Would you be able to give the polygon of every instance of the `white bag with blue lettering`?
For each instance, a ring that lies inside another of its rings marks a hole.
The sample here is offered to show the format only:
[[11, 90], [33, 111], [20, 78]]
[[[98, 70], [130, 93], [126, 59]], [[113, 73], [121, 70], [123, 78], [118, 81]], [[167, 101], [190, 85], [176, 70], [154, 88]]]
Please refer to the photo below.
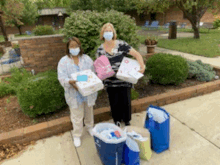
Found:
[[[127, 137], [126, 133], [119, 127], [114, 124], [110, 123], [98, 123], [93, 129], [93, 134], [96, 147], [97, 150], [100, 158], [103, 164], [106, 165], [121, 165], [122, 161], [123, 152], [123, 148], [125, 144]], [[111, 139], [110, 135], [108, 136], [110, 130], [111, 133], [111, 130], [120, 132], [121, 137], [118, 139]]]

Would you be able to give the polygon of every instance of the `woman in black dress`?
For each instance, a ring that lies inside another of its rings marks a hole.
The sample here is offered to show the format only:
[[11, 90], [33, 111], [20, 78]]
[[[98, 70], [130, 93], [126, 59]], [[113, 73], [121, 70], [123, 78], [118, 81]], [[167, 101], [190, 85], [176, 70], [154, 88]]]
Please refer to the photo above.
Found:
[[[134, 49], [124, 41], [120, 40], [117, 40], [117, 35], [113, 25], [110, 23], [106, 23], [102, 28], [101, 32], [100, 33], [100, 39], [105, 41], [104, 42], [97, 50], [96, 57], [97, 58], [101, 56], [101, 55], [105, 55], [109, 60], [111, 64], [113, 70], [117, 73], [118, 70], [122, 61], [123, 57], [129, 54], [137, 59], [141, 67], [140, 71], [138, 72], [143, 73], [144, 73], [145, 69], [145, 67], [143, 59], [141, 55]], [[132, 84], [118, 79], [114, 76], [103, 81], [104, 84], [108, 94], [110, 105], [113, 119], [116, 125], [120, 126], [120, 122], [123, 120], [124, 121], [126, 126], [130, 125], [131, 115], [131, 92]]]

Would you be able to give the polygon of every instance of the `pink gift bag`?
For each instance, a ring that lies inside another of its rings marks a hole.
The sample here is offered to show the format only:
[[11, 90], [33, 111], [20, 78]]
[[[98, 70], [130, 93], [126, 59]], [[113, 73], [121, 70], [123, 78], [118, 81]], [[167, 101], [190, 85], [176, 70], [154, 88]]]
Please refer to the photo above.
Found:
[[110, 63], [107, 57], [103, 55], [102, 55], [94, 61], [94, 67], [98, 77], [102, 80], [106, 79], [107, 78], [112, 77], [115, 73], [112, 68]]

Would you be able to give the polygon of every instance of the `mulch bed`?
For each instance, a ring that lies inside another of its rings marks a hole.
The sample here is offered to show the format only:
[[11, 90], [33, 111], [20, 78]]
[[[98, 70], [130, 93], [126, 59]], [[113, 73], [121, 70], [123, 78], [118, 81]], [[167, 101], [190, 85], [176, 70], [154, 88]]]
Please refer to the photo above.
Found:
[[[23, 113], [18, 103], [17, 97], [15, 96], [5, 96], [7, 97], [0, 98], [0, 133], [11, 131], [17, 129], [24, 127], [30, 126], [35, 124], [48, 121], [70, 115], [69, 109], [65, 108], [59, 111], [45, 115], [39, 116], [35, 118], [31, 118], [23, 114]], [[172, 85], [168, 85], [166, 86], [154, 84], [150, 82], [147, 84], [140, 80], [135, 86], [135, 90], [139, 92], [139, 98], [142, 98], [159, 94], [174, 90], [181, 89], [187, 87], [193, 86], [206, 83], [207, 82], [200, 82], [195, 79], [187, 79], [185, 82], [177, 86]], [[33, 141], [28, 143], [22, 144], [0, 144], [0, 162], [4, 160], [12, 157], [19, 154], [20, 153], [25, 150], [26, 150], [29, 145], [34, 145], [36, 141]], [[103, 91], [98, 97], [94, 109], [109, 106], [109, 103], [107, 93], [104, 89]], [[220, 72], [217, 71], [217, 75], [219, 75], [220, 77]]]
[[[24, 127], [30, 126], [35, 124], [56, 119], [62, 117], [71, 115], [70, 114], [69, 109], [68, 107], [64, 108], [63, 109], [56, 112], [50, 113], [46, 115], [42, 115], [35, 118], [32, 118], [25, 115], [24, 114], [21, 109], [18, 103], [17, 97], [15, 96], [5, 96], [7, 97], [0, 98], [0, 133], [11, 131], [17, 129]], [[195, 79], [187, 79], [185, 82], [177, 86], [171, 85], [166, 85], [166, 86], [154, 84], [150, 82], [147, 84], [140, 80], [135, 86], [135, 90], [140, 93], [139, 94], [139, 98], [142, 98], [159, 94], [175, 90], [206, 83], [207, 82], [200, 82]], [[106, 91], [104, 89], [103, 92], [99, 95], [98, 96], [94, 109], [105, 107], [109, 106], [108, 96]], [[220, 76], [219, 72], [216, 73]]]

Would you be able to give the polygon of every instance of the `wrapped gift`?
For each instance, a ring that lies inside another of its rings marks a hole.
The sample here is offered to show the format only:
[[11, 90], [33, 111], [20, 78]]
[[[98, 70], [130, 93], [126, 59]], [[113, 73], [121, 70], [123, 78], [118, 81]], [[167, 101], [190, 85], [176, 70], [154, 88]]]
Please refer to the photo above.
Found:
[[[137, 60], [129, 59], [131, 58], [124, 57], [122, 61], [118, 71], [116, 75], [117, 78], [121, 80], [129, 82], [133, 84], [136, 84], [138, 81], [139, 77], [140, 78], [139, 74], [138, 76], [131, 76], [134, 75], [129, 73], [132, 72], [130, 73], [134, 72], [133, 73], [136, 71], [137, 73], [140, 69], [140, 65]], [[143, 77], [143, 73], [142, 75], [141, 77]]]
[[75, 81], [77, 80], [77, 76], [82, 75], [87, 75], [89, 80], [85, 81], [76, 82], [76, 86], [78, 87], [78, 91], [83, 95], [81, 96], [87, 96], [92, 94], [98, 91], [103, 89], [104, 87], [104, 86], [101, 80], [96, 76], [94, 72], [93, 72], [89, 69], [90, 70], [86, 70], [79, 72], [71, 74], [71, 76]]
[[106, 79], [107, 78], [112, 77], [115, 73], [112, 68], [110, 63], [107, 57], [103, 55], [101, 56], [97, 59], [94, 62], [94, 67], [98, 77], [102, 80]]

